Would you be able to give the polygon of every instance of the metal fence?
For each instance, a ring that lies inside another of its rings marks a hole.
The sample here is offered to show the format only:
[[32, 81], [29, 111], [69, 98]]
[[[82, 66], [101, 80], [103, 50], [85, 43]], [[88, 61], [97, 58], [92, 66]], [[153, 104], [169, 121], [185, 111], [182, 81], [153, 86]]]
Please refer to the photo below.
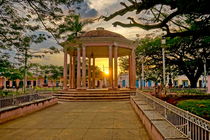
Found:
[[149, 104], [157, 111], [166, 119], [171, 123], [178, 129], [188, 136], [193, 140], [210, 140], [210, 122], [189, 112], [181, 109], [175, 106], [161, 100], [153, 96], [146, 94], [138, 92], [139, 93], [138, 96], [141, 96], [141, 100], [142, 99]]
[[22, 103], [29, 102], [31, 101], [41, 99], [46, 97], [40, 96], [38, 95], [40, 94], [28, 94], [26, 95], [17, 96], [2, 98], [0, 100], [0, 108], [4, 108], [5, 107], [17, 105]]

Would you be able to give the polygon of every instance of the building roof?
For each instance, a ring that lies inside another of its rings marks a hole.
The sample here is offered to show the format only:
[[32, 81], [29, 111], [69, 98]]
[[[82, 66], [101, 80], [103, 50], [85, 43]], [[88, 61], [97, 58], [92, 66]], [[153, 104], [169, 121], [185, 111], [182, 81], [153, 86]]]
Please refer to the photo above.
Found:
[[106, 30], [104, 28], [100, 27], [99, 26], [96, 30], [92, 30], [82, 34], [81, 37], [113, 37], [125, 39], [125, 37], [117, 33]]

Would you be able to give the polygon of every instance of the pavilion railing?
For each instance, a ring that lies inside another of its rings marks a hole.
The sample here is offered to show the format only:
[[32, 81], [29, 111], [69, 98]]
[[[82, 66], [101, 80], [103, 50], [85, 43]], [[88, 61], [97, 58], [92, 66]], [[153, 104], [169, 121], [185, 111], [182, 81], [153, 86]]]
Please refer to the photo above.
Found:
[[5, 107], [18, 105], [22, 103], [29, 102], [36, 100], [46, 98], [42, 96], [39, 96], [39, 94], [26, 94], [28, 95], [15, 96], [3, 98], [0, 98], [0, 108], [4, 108]]
[[138, 96], [141, 96], [142, 101], [143, 100], [149, 104], [167, 120], [174, 125], [174, 126], [185, 134], [189, 136], [192, 140], [210, 140], [210, 122], [189, 112], [179, 108], [166, 102], [159, 99], [155, 97], [144, 93], [138, 92]]

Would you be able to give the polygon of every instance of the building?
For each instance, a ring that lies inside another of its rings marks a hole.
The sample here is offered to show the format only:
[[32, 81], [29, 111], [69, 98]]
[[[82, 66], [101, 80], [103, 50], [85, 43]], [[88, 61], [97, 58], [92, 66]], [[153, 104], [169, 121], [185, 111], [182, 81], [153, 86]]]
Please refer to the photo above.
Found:
[[[62, 86], [63, 80], [63, 78], [62, 78], [59, 80], [54, 81], [54, 80], [47, 79], [40, 77], [38, 78], [28, 78], [27, 82], [27, 86], [28, 88], [39, 87], [58, 87]], [[0, 77], [0, 89], [8, 88], [6, 89], [13, 88], [22, 88], [23, 86], [23, 81], [18, 79], [13, 81], [9, 80], [4, 77]]]
[[[190, 82], [186, 76], [184, 75], [180, 75], [178, 76], [174, 79], [172, 81], [173, 87], [180, 88], [185, 88], [190, 87]], [[118, 81], [118, 85], [123, 88], [129, 87], [129, 78], [127, 73], [122, 73], [124, 74], [120, 74], [119, 77]], [[155, 86], [155, 82], [153, 81], [142, 81], [139, 79], [137, 79], [136, 82], [136, 88], [140, 88], [142, 84], [144, 88], [150, 88]], [[204, 78], [205, 77], [201, 76], [198, 81], [197, 83], [197, 87], [200, 88], [204, 88], [205, 86]], [[209, 81], [210, 76], [208, 76], [207, 81]], [[169, 78], [167, 78], [167, 83], [168, 83], [169, 82]], [[167, 84], [165, 84], [167, 85], [169, 84]], [[209, 91], [210, 93], [210, 90]]]

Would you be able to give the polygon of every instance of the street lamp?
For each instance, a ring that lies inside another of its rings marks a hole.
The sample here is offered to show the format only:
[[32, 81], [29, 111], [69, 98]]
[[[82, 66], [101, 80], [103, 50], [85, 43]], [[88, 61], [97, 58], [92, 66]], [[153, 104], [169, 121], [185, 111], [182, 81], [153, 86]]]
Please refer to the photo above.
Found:
[[165, 50], [164, 45], [166, 44], [166, 40], [165, 37], [162, 37], [161, 43], [162, 45], [162, 54], [163, 68], [163, 80], [164, 92], [165, 94], [166, 80], [165, 67]]

